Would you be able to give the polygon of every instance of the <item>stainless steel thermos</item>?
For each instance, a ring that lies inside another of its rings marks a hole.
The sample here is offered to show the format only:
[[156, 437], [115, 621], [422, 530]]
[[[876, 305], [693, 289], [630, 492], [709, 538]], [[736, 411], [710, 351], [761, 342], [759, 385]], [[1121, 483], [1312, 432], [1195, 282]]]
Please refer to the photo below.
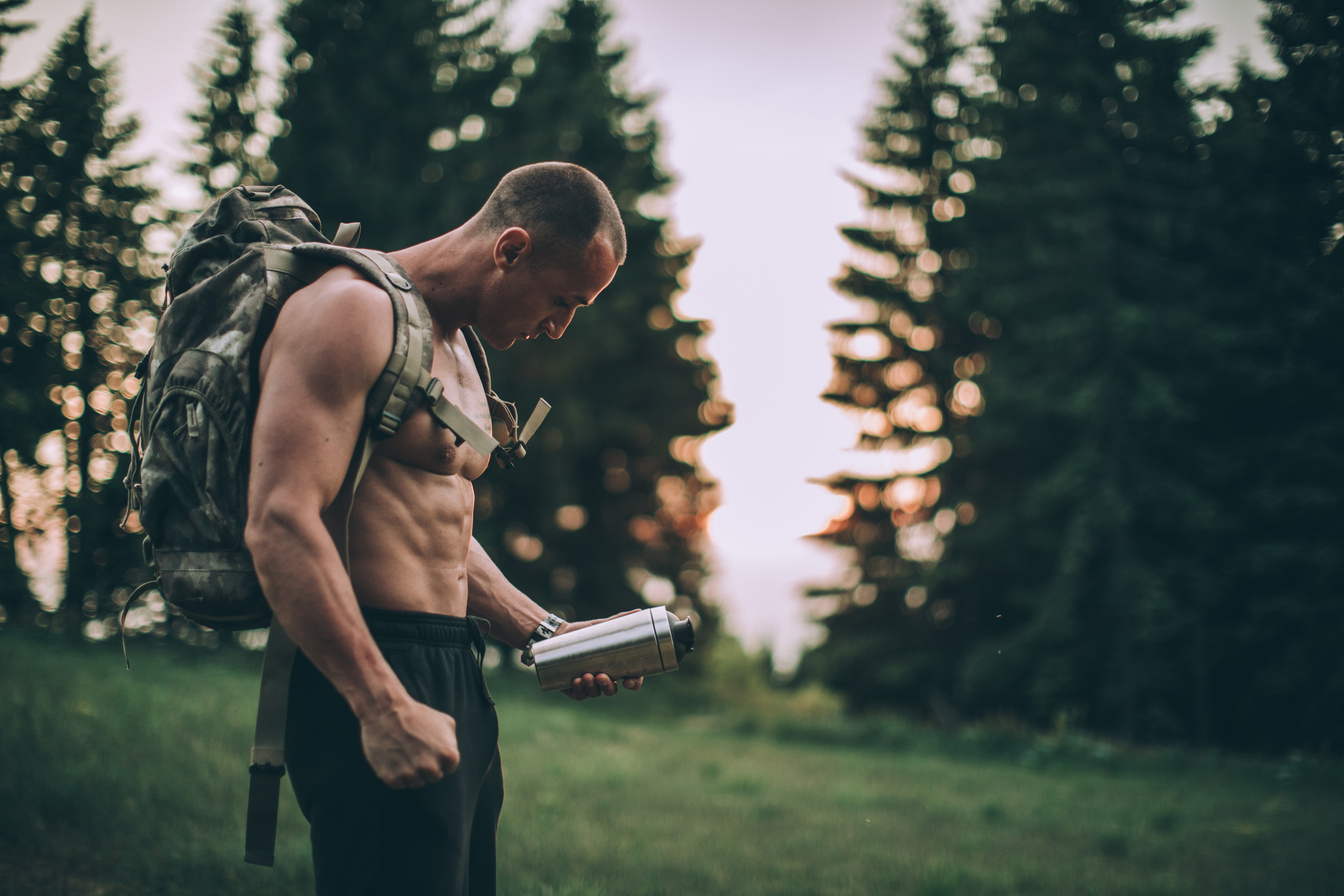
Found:
[[605, 673], [615, 680], [653, 675], [677, 670], [680, 659], [694, 647], [694, 631], [690, 619], [679, 620], [664, 608], [656, 607], [625, 615], [586, 628], [560, 634], [534, 644], [532, 650], [539, 682], [544, 692], [571, 688], [574, 679], [586, 673]]

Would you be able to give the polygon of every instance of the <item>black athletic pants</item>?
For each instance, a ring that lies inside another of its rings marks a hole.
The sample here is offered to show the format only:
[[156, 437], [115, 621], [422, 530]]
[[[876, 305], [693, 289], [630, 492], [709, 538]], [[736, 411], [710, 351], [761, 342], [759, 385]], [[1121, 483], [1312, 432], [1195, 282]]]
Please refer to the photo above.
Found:
[[497, 742], [499, 725], [478, 659], [485, 643], [474, 621], [458, 617], [364, 609], [374, 639], [413, 698], [455, 717], [461, 763], [457, 771], [435, 784], [416, 789], [394, 790], [377, 779], [363, 754], [358, 724], [347, 703], [301, 653], [296, 656], [291, 682], [286, 738], [286, 762], [298, 802], [310, 825], [317, 896], [477, 896], [495, 893], [495, 837], [504, 790]]

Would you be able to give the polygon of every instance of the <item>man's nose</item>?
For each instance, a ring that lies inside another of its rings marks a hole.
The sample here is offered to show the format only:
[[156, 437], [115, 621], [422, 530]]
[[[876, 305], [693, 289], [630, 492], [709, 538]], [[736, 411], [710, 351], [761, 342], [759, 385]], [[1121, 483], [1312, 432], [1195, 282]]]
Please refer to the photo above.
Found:
[[548, 337], [552, 339], [559, 339], [563, 334], [572, 320], [574, 315], [574, 308], [548, 319], [544, 323], [543, 327]]

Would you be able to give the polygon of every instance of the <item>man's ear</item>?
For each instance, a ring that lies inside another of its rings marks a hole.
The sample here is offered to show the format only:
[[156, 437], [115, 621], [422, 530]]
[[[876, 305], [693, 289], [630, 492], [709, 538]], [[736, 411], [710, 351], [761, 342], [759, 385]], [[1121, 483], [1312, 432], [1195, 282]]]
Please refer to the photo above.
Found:
[[494, 248], [494, 261], [497, 267], [502, 270], [512, 268], [520, 261], [528, 257], [532, 250], [532, 244], [530, 236], [527, 231], [520, 227], [514, 226], [503, 231], [497, 239]]

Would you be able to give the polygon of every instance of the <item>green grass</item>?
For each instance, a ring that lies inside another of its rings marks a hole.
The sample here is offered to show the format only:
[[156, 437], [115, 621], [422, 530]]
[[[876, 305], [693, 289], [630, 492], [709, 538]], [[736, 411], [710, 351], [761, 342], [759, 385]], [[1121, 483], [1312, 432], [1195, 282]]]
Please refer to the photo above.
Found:
[[[711, 683], [693, 690], [688, 677], [651, 679], [644, 693], [584, 705], [538, 693], [525, 679], [496, 675], [508, 793], [500, 833], [501, 893], [552, 896], [683, 894], [1070, 894], [1306, 896], [1338, 893], [1344, 874], [1344, 776], [1333, 763], [1234, 760], [1190, 752], [1126, 750], [1064, 733], [1042, 738], [1000, 727], [947, 736], [896, 720], [845, 721], [817, 694], [781, 698], [746, 680], [735, 700], [730, 661], [706, 662]], [[132, 643], [133, 672], [124, 671], [116, 648], [73, 646], [0, 631], [0, 894], [270, 894], [311, 892], [305, 823], [286, 794], [275, 869], [241, 863], [246, 769], [260, 657]]]

